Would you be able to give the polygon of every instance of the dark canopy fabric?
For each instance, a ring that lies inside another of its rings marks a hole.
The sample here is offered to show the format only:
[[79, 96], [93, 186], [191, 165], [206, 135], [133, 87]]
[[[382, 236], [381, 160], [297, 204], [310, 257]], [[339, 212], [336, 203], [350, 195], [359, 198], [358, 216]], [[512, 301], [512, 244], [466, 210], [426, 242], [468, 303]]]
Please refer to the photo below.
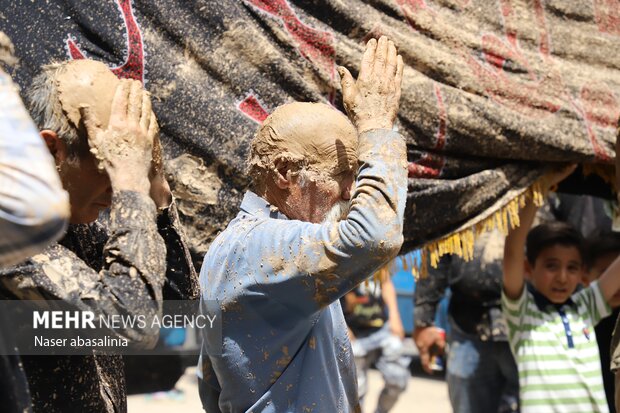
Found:
[[236, 213], [242, 195], [250, 180], [245, 171], [249, 142], [261, 120], [278, 105], [295, 100], [331, 102], [341, 108], [336, 65], [344, 65], [356, 72], [366, 40], [384, 34], [395, 40], [406, 64], [398, 128], [408, 141], [410, 181], [405, 230], [406, 250], [443, 238], [430, 249], [435, 253], [467, 250], [475, 232], [486, 226], [504, 226], [522, 196], [551, 163], [573, 161], [599, 166], [612, 163], [616, 121], [620, 113], [620, 3], [616, 0], [238, 0], [101, 0], [0, 0], [0, 28], [13, 40], [21, 65], [11, 72], [25, 90], [41, 64], [51, 60], [86, 57], [107, 62], [117, 75], [143, 80], [154, 99], [154, 107], [161, 124], [169, 176], [197, 257], [204, 253], [212, 239]]

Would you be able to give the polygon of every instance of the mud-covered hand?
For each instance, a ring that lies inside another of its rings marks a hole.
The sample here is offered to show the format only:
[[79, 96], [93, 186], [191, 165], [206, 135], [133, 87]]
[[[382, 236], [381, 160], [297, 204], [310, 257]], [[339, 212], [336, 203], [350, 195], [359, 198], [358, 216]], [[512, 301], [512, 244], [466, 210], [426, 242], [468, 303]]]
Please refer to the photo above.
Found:
[[362, 60], [358, 78], [356, 81], [345, 67], [339, 67], [338, 71], [341, 77], [341, 81], [343, 97], [343, 103], [349, 117], [360, 133], [373, 129], [392, 129], [396, 116], [398, 112], [404, 64], [401, 56], [397, 54], [396, 48], [393, 42], [382, 36], [378, 42], [372, 38], [367, 44]]
[[103, 129], [101, 123], [89, 106], [83, 106], [79, 108], [82, 120], [87, 132], [91, 152], [97, 159], [99, 168], [106, 171], [110, 179], [113, 191], [130, 190], [147, 194], [150, 190], [150, 183], [148, 177], [151, 166], [153, 143], [153, 137], [149, 132], [149, 128], [153, 120], [150, 107], [150, 100], [147, 92], [143, 90], [140, 82], [132, 80], [123, 79], [117, 87], [112, 105], [109, 123], [107, 128]]

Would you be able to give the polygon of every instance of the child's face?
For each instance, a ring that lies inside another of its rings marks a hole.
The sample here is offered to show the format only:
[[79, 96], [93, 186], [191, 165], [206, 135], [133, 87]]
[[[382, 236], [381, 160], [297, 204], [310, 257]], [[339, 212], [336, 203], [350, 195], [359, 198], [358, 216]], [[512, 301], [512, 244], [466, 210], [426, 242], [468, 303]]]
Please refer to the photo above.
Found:
[[584, 273], [584, 269], [581, 255], [577, 247], [571, 246], [553, 245], [542, 250], [536, 259], [533, 268], [526, 260], [525, 269], [534, 287], [542, 294], [553, 303], [559, 304], [565, 302], [573, 293], [577, 285], [581, 280]]

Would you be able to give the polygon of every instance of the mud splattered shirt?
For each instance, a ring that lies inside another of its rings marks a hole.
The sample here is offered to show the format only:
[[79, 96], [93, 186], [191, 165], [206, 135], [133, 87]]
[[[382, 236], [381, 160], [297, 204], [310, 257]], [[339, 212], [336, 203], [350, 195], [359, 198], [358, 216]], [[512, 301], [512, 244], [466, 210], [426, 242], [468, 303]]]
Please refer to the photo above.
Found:
[[252, 192], [246, 193], [239, 214], [215, 240], [206, 256], [201, 272], [202, 300], [217, 300], [222, 310], [223, 332], [222, 355], [214, 351], [218, 345], [205, 330], [199, 373], [203, 405], [209, 413], [224, 412], [352, 412], [359, 408], [353, 358], [339, 299], [397, 253], [402, 242], [402, 227], [407, 185], [405, 141], [399, 134], [388, 130], [373, 130], [359, 137], [359, 169], [348, 218], [337, 223], [315, 224], [289, 219]]
[[[107, 230], [99, 223], [84, 225], [71, 225], [63, 239], [19, 265], [0, 270], [0, 294], [7, 299], [28, 299], [63, 300], [72, 304], [78, 309], [89, 309], [98, 314], [154, 314], [161, 311], [162, 298], [186, 299], [198, 297], [197, 278], [186, 246], [184, 242], [174, 204], [158, 215], [154, 204], [148, 196], [128, 191], [122, 191], [113, 195], [109, 224]], [[22, 356], [31, 392], [34, 410], [49, 412], [71, 411], [92, 412], [123, 412], [127, 410], [122, 357], [93, 354], [92, 356]], [[135, 329], [113, 331], [119, 336], [148, 347], [154, 345], [157, 339], [156, 331]]]

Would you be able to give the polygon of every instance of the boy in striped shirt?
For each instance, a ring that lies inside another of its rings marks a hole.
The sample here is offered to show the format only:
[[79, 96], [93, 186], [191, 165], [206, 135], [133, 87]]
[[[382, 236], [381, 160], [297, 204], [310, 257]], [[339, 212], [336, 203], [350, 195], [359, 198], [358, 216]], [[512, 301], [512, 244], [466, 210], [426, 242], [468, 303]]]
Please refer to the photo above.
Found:
[[[509, 232], [505, 242], [502, 305], [508, 328], [510, 345], [516, 360], [519, 372], [521, 408], [523, 413], [545, 412], [608, 412], [594, 327], [601, 319], [610, 313], [608, 302], [620, 288], [620, 261], [616, 261], [599, 279], [580, 291], [574, 292], [585, 271], [584, 260], [584, 243], [580, 234], [568, 224], [556, 222], [539, 225], [530, 231], [537, 208], [530, 200], [520, 212], [520, 226]], [[553, 185], [574, 171], [574, 166], [554, 174]]]

